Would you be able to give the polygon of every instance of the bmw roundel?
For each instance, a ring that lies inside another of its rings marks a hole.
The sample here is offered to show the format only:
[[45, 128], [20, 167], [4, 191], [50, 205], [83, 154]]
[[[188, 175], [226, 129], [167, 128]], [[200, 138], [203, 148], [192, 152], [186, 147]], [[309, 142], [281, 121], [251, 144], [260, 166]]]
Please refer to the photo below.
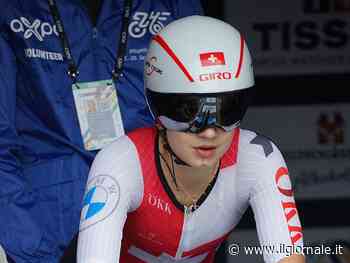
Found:
[[108, 175], [97, 175], [92, 178], [88, 181], [87, 188], [83, 200], [83, 202], [80, 223], [80, 231], [81, 231], [105, 219], [113, 213], [119, 202], [120, 194], [120, 188], [118, 182], [112, 177]]

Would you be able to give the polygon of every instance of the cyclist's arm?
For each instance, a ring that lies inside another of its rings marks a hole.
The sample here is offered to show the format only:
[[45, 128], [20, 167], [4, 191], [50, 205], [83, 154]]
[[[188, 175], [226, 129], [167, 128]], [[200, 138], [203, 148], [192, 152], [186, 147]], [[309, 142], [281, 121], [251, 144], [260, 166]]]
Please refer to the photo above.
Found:
[[119, 262], [123, 228], [127, 217], [127, 213], [134, 210], [140, 205], [143, 194], [143, 184], [140, 165], [138, 159], [135, 147], [125, 135], [99, 153], [93, 163], [89, 176], [85, 192], [81, 216], [80, 229], [78, 240], [78, 244], [77, 263], [111, 263]]
[[262, 136], [258, 136], [254, 133], [251, 133], [244, 149], [246, 157], [241, 166], [244, 171], [244, 175], [248, 178], [250, 187], [249, 192], [249, 201], [253, 211], [255, 219], [259, 240], [263, 253], [265, 262], [273, 263], [282, 262], [303, 262], [301, 257], [296, 256], [288, 257], [296, 252], [301, 254], [303, 243], [302, 230], [293, 194], [290, 180], [284, 159], [278, 148], [268, 139]]

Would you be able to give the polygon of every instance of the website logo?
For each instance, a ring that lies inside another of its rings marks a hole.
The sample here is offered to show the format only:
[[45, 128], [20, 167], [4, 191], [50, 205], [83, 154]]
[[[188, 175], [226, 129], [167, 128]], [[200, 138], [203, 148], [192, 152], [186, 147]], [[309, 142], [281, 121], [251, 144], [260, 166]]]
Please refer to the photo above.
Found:
[[308, 246], [311, 248], [320, 248], [324, 247], [325, 249], [321, 250], [323, 249], [313, 250], [318, 252], [319, 253], [306, 254], [306, 256], [307, 262], [312, 263], [350, 263], [350, 245], [349, 241], [345, 240], [327, 240], [324, 242], [317, 242]]
[[21, 18], [11, 20], [10, 25], [11, 30], [16, 33], [23, 33], [25, 39], [29, 39], [33, 37], [40, 41], [44, 41], [45, 38], [52, 35], [53, 34], [57, 36], [58, 36], [57, 30], [55, 25], [51, 25], [50, 23], [41, 21], [40, 19], [36, 19], [32, 22], [28, 19], [24, 17], [19, 17]]

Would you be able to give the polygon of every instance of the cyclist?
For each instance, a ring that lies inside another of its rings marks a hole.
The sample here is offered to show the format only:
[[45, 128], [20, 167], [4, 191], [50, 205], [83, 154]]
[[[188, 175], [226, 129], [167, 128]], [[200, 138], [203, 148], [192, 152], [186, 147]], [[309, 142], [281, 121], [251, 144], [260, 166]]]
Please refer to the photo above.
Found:
[[[253, 68], [249, 51], [241, 34], [233, 27], [217, 19], [201, 16], [190, 16], [171, 23], [152, 39], [146, 59], [144, 76], [147, 101], [157, 123], [156, 127], [138, 129], [124, 136], [100, 152], [93, 163], [86, 189], [81, 217], [78, 247], [78, 262], [90, 263], [95, 262], [184, 262], [188, 263], [203, 262], [213, 262], [216, 249], [235, 227], [250, 204], [254, 212], [260, 244], [279, 247], [302, 246], [303, 242], [301, 227], [285, 162], [279, 150], [270, 140], [249, 130], [240, 129], [239, 125], [248, 107], [254, 82]], [[264, 253], [265, 262], [304, 263], [304, 256], [276, 250], [276, 253]]]

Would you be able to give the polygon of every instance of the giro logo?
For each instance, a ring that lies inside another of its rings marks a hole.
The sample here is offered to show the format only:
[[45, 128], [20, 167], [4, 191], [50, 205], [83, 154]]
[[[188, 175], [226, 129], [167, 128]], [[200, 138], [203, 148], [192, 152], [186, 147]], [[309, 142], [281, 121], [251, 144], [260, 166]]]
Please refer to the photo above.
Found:
[[199, 76], [199, 80], [202, 81], [219, 80], [228, 80], [233, 78], [233, 74], [229, 72], [215, 72], [217, 73], [213, 73], [201, 74]]
[[146, 33], [147, 31], [153, 35], [156, 35], [165, 25], [164, 21], [167, 21], [170, 14], [169, 12], [154, 12], [154, 11], [150, 13], [142, 12], [136, 12], [133, 16], [132, 22], [130, 24], [128, 29], [130, 36], [134, 37], [135, 38], [139, 38], [143, 37]]
[[47, 22], [42, 22], [41, 20], [37, 19], [36, 19], [32, 22], [28, 19], [24, 17], [20, 17], [19, 19], [13, 19], [10, 23], [10, 27], [13, 32], [18, 33], [23, 33], [25, 39], [28, 39], [32, 37], [36, 37], [39, 41], [43, 41], [45, 37], [49, 36], [53, 34], [58, 35], [57, 31], [56, 26], [52, 25]]

